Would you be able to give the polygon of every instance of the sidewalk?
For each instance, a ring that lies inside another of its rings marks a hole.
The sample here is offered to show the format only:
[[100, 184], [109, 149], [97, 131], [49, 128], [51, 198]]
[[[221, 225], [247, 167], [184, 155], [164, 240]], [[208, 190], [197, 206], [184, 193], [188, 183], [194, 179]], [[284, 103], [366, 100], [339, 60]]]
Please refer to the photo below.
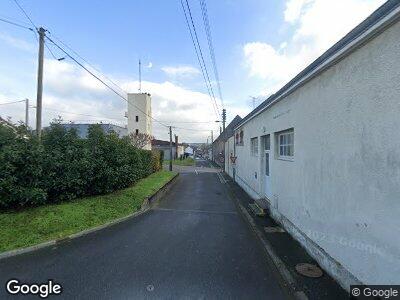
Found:
[[322, 277], [316, 278], [311, 278], [301, 275], [296, 271], [295, 266], [300, 263], [309, 263], [318, 265], [316, 261], [307, 253], [305, 249], [285, 231], [279, 232], [268, 233], [263, 229], [266, 227], [272, 227], [279, 226], [267, 213], [265, 217], [257, 217], [248, 206], [255, 201], [249, 197], [247, 193], [226, 174], [223, 175], [231, 195], [243, 211], [243, 217], [250, 218], [249, 222], [258, 236], [267, 252], [273, 251], [276, 257], [271, 257], [275, 264], [283, 263], [282, 267], [277, 266], [282, 272], [288, 280], [288, 284], [296, 291], [300, 298], [317, 299], [349, 299], [347, 292], [341, 288], [339, 284], [324, 271]]

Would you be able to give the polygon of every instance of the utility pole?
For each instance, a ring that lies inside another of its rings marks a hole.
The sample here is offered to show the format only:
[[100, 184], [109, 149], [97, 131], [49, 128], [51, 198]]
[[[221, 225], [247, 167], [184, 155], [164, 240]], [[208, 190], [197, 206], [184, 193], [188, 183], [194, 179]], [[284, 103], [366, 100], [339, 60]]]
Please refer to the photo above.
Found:
[[172, 147], [172, 126], [169, 126], [170, 143], [170, 156], [169, 171], [172, 171], [172, 163], [173, 157], [172, 152], [173, 154]]
[[29, 125], [29, 99], [26, 98], [25, 101], [25, 121], [26, 129], [28, 129]]
[[225, 131], [226, 117], [226, 109], [223, 109], [222, 112], [222, 117], [223, 127], [223, 131]]
[[36, 132], [39, 140], [41, 139], [42, 123], [42, 103], [43, 81], [43, 67], [44, 51], [44, 47], [45, 29], [41, 27], [39, 29], [39, 44], [38, 67], [38, 72], [37, 89], [37, 93], [36, 116]]
[[214, 157], [213, 144], [213, 130], [211, 130], [211, 151], [212, 161], [214, 161]]

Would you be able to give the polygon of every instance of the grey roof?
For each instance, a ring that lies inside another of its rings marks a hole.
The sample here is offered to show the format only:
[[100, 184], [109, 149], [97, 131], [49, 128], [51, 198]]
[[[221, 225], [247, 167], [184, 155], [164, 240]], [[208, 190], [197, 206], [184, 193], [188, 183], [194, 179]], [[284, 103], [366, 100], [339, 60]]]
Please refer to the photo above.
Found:
[[388, 0], [361, 23], [335, 44], [309, 65], [273, 95], [270, 96], [246, 116], [243, 119], [238, 126], [245, 123], [256, 114], [274, 101], [302, 79], [312, 72], [329, 59], [369, 29], [394, 10], [400, 6], [400, 0]]
[[221, 140], [225, 142], [227, 140], [234, 134], [234, 129], [242, 120], [242, 118], [238, 115], [235, 116], [235, 117], [229, 124], [221, 134], [216, 138], [214, 142]]

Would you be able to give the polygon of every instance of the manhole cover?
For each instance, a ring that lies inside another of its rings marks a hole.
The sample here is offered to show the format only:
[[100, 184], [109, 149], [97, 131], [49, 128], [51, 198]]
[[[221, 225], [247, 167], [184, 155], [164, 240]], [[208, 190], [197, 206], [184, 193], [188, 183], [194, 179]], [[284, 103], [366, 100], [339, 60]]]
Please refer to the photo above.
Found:
[[270, 227], [264, 227], [265, 232], [268, 233], [281, 233], [286, 231], [282, 228], [277, 226], [272, 226]]
[[147, 291], [152, 292], [154, 290], [154, 286], [153, 285], [149, 285], [146, 287]]
[[322, 270], [317, 266], [312, 264], [306, 263], [301, 263], [296, 265], [296, 271], [302, 275], [308, 277], [317, 278], [322, 276], [323, 274]]

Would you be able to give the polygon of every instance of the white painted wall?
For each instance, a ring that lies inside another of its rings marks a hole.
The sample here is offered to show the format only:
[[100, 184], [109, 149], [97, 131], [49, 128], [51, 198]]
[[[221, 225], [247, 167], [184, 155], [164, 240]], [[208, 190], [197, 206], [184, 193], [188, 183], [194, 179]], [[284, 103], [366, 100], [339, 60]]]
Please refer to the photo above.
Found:
[[236, 146], [237, 163], [236, 180], [253, 197], [264, 197], [262, 156], [250, 157], [250, 138], [271, 133], [271, 149], [275, 149], [274, 133], [294, 127], [294, 161], [279, 160], [274, 153], [270, 162], [273, 196], [270, 202], [273, 214], [347, 290], [350, 283], [362, 282], [366, 284], [398, 284], [400, 279], [400, 150], [400, 25], [399, 21], [309, 82], [244, 125], [244, 146]]
[[[151, 98], [150, 94], [144, 93], [128, 93], [128, 133], [135, 133], [138, 128], [140, 133], [144, 133], [152, 135], [152, 120], [149, 116], [152, 114], [151, 107]], [[143, 148], [151, 151], [151, 142]], [[136, 122], [136, 116], [138, 116], [138, 122]]]
[[233, 176], [233, 170], [234, 166], [231, 161], [230, 157], [235, 154], [234, 136], [233, 136], [229, 138], [225, 144], [225, 148], [224, 152], [225, 156], [225, 172], [229, 174], [232, 178]]

